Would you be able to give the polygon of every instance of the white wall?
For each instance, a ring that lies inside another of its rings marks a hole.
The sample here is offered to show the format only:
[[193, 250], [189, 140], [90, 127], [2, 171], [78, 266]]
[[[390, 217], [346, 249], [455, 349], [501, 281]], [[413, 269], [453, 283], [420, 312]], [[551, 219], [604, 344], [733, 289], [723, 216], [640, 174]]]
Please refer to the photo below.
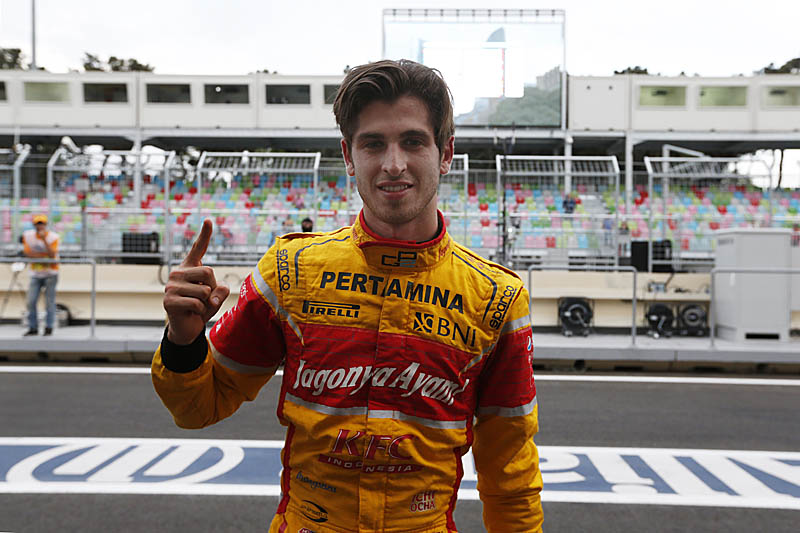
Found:
[[[44, 72], [0, 71], [0, 80], [6, 83], [7, 102], [0, 102], [0, 127], [51, 127], [118, 128], [255, 129], [310, 129], [335, 127], [330, 104], [324, 104], [324, 84], [338, 85], [344, 76], [290, 76], [256, 73], [240, 76], [184, 76], [147, 73], [78, 73], [56, 74]], [[749, 77], [715, 78], [621, 75], [609, 77], [570, 77], [568, 95], [568, 125], [570, 129], [585, 131], [633, 131], [740, 132], [800, 132], [800, 106], [769, 107], [765, 102], [766, 87], [779, 85], [800, 86], [800, 77], [791, 75], [768, 75]], [[713, 85], [746, 87], [747, 106], [710, 108], [698, 106], [700, 87]], [[265, 87], [267, 83], [310, 84], [311, 103], [307, 104], [266, 104]], [[642, 106], [639, 101], [640, 88], [646, 85], [686, 87], [686, 100], [683, 106]], [[191, 104], [147, 103], [146, 98], [146, 83], [183, 83], [191, 85]], [[23, 85], [27, 81], [65, 82], [69, 87], [69, 100], [65, 102], [25, 102]], [[247, 84], [250, 90], [248, 104], [205, 104], [204, 84], [223, 84]], [[83, 84], [88, 83], [125, 83], [128, 88], [128, 103], [84, 103]]]
[[[748, 77], [713, 78], [699, 77], [668, 77], [637, 75], [620, 75], [611, 77], [569, 77], [569, 128], [577, 130], [609, 131], [629, 128], [636, 131], [741, 132], [796, 132], [800, 130], [800, 106], [790, 107], [768, 107], [765, 101], [766, 87], [779, 86], [800, 86], [800, 77], [791, 75], [767, 75]], [[701, 87], [732, 86], [744, 87], [746, 91], [746, 106], [701, 107], [699, 102]], [[649, 106], [640, 104], [640, 90], [644, 86], [684, 87], [686, 92], [685, 104], [681, 106]]]

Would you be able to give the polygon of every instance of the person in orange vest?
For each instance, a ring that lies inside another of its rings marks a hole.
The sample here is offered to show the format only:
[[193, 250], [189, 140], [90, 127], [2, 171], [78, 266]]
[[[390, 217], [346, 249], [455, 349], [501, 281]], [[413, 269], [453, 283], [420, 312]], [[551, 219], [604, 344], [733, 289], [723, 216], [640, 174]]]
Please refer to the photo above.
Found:
[[[43, 288], [45, 290], [46, 310], [46, 321], [44, 335], [51, 335], [54, 323], [56, 307], [55, 303], [56, 295], [56, 286], [58, 279], [58, 263], [50, 262], [46, 263], [31, 263], [31, 276], [27, 299], [28, 317], [28, 329], [24, 336], [38, 335], [37, 301]], [[41, 258], [58, 259], [59, 235], [47, 229], [48, 218], [45, 214], [34, 215], [33, 222], [35, 228], [24, 231], [22, 238], [24, 255], [30, 258]]]

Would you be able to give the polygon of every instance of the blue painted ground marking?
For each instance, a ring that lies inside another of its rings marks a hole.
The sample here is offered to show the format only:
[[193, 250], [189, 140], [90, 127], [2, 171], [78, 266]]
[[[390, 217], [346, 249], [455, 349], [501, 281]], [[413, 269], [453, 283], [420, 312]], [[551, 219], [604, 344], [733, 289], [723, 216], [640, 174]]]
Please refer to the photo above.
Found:
[[[34, 438], [0, 438], [0, 493], [75, 493], [279, 495], [281, 441], [211, 440], [199, 439]], [[539, 448], [545, 489], [543, 501], [778, 508], [800, 510], [800, 452], [543, 446]], [[477, 499], [477, 479], [471, 454], [464, 457], [464, 475], [458, 499]]]

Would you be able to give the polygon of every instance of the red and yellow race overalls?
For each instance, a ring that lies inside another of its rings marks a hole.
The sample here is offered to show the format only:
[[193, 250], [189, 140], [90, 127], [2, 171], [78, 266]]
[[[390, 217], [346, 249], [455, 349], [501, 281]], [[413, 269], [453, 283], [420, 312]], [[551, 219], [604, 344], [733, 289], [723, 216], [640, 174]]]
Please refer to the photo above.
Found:
[[505, 533], [541, 530], [542, 516], [540, 497], [542, 484], [533, 437], [537, 430], [537, 403], [532, 369], [533, 341], [526, 291], [517, 275], [483, 259], [455, 243], [444, 229], [434, 240], [421, 244], [383, 240], [370, 232], [361, 218], [353, 226], [323, 234], [291, 234], [277, 240], [242, 285], [237, 304], [216, 322], [207, 339], [201, 337], [187, 349], [163, 341], [153, 360], [152, 373], [155, 388], [181, 428], [202, 428], [232, 414], [244, 400], [253, 400], [281, 363], [285, 364], [277, 415], [287, 430], [282, 459], [282, 495], [270, 532], [455, 532], [453, 512], [462, 475], [462, 456], [472, 446], [487, 530]]

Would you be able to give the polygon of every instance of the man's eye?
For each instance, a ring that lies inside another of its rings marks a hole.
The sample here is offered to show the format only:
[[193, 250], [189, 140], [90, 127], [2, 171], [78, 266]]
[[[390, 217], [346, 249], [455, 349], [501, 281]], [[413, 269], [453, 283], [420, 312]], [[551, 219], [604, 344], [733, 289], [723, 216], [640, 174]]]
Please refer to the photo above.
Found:
[[368, 149], [373, 149], [380, 148], [383, 144], [379, 141], [372, 141], [365, 144], [364, 147]]
[[419, 139], [415, 139], [411, 138], [413, 139], [408, 139], [406, 140], [406, 144], [410, 146], [419, 146], [423, 145], [423, 141]]

